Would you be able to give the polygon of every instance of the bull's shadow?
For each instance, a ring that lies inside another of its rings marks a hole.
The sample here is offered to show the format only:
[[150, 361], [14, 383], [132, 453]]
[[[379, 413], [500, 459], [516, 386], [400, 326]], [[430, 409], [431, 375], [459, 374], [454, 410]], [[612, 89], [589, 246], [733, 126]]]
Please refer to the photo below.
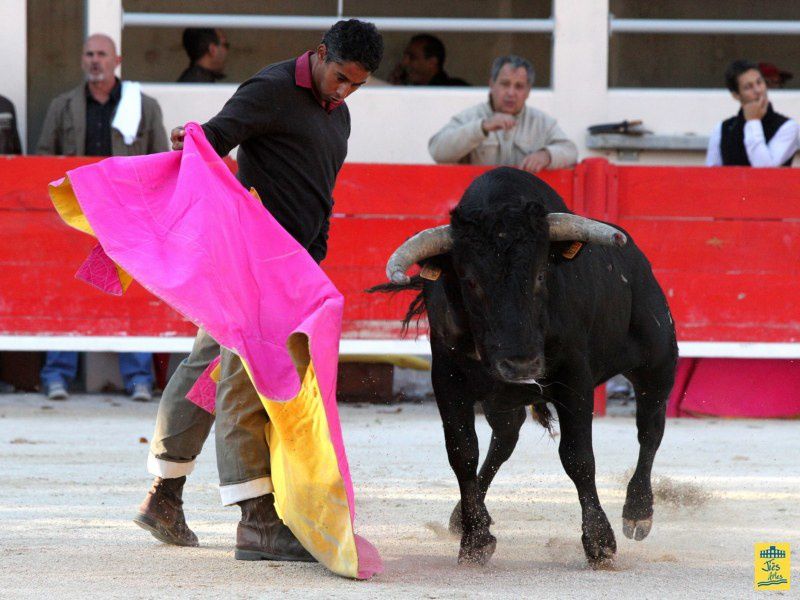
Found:
[[[619, 372], [631, 379], [636, 393], [639, 454], [636, 470], [629, 481], [623, 515], [624, 535], [640, 541], [648, 535], [653, 519], [652, 465], [664, 431], [667, 398], [673, 385], [677, 354], [675, 332], [667, 302], [644, 255], [622, 229], [571, 214], [558, 194], [539, 178], [520, 170], [503, 167], [484, 173], [470, 185], [451, 214], [451, 224], [418, 233], [394, 252], [387, 265], [388, 282], [369, 291], [419, 290], [406, 315], [405, 324], [427, 311], [430, 327], [433, 387], [443, 424], [449, 461], [458, 479], [461, 499], [451, 515], [450, 529], [461, 534], [459, 562], [485, 564], [497, 546], [484, 500], [492, 479], [514, 450], [529, 405], [535, 416], [548, 429], [552, 415], [546, 403], [554, 405], [560, 425], [559, 455], [564, 469], [575, 484], [582, 510], [582, 543], [589, 562], [596, 565], [613, 558], [617, 542], [597, 495], [592, 439], [593, 389]], [[486, 458], [478, 471], [478, 443], [474, 423], [474, 404], [480, 400], [493, 433]], [[421, 274], [410, 278], [405, 272], [416, 262], [422, 267]]]

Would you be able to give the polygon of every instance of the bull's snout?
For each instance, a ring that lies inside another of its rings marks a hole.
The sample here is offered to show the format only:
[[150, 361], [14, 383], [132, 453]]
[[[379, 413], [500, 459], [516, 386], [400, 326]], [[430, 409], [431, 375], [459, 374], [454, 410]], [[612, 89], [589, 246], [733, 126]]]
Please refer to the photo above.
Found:
[[504, 381], [511, 383], [535, 383], [538, 378], [542, 377], [544, 370], [544, 360], [542, 356], [538, 356], [534, 358], [507, 358], [497, 361], [496, 366], [497, 372]]

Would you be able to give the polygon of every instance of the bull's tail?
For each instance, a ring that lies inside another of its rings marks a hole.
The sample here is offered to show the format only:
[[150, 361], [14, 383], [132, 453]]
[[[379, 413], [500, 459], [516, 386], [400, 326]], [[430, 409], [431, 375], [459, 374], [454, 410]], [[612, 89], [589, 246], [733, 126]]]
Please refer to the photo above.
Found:
[[365, 290], [368, 293], [390, 293], [392, 294], [405, 291], [415, 290], [419, 291], [410, 304], [406, 314], [402, 321], [402, 334], [405, 336], [412, 320], [416, 318], [417, 324], [426, 311], [426, 307], [422, 290], [424, 281], [418, 274], [410, 278], [410, 282], [406, 284], [386, 283], [374, 286]]
[[534, 420], [543, 426], [552, 437], [553, 433], [552, 425], [553, 423], [553, 416], [547, 404], [543, 402], [536, 402], [531, 405], [531, 414]]

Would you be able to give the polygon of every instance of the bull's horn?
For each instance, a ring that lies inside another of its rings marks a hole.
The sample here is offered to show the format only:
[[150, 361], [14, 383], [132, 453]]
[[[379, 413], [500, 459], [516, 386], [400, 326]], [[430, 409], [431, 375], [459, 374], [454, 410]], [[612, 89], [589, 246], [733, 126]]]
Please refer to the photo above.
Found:
[[424, 259], [449, 251], [452, 247], [452, 239], [449, 225], [443, 225], [422, 231], [411, 237], [395, 250], [387, 262], [386, 271], [387, 278], [392, 282], [398, 284], [407, 284], [410, 280], [406, 272], [412, 265]]
[[591, 242], [606, 245], [624, 246], [628, 239], [621, 231], [609, 225], [591, 219], [568, 213], [548, 213], [547, 218], [549, 225], [549, 236], [551, 241], [578, 241]]

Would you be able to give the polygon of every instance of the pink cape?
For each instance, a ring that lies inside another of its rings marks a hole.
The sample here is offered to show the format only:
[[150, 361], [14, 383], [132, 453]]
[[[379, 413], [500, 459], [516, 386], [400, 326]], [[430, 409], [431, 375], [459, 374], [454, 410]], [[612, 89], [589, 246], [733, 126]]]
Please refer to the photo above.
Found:
[[355, 534], [353, 490], [336, 407], [336, 380], [343, 297], [311, 257], [240, 184], [207, 142], [199, 124], [188, 123], [184, 151], [132, 157], [116, 157], [70, 171], [64, 179], [51, 184], [51, 197], [62, 218], [70, 225], [95, 236], [99, 244], [77, 275], [110, 293], [122, 294], [132, 277], [241, 357], [270, 417], [269, 437], [273, 468], [272, 477], [279, 514], [308, 550], [332, 571], [348, 577], [367, 578], [383, 569], [375, 547]]

